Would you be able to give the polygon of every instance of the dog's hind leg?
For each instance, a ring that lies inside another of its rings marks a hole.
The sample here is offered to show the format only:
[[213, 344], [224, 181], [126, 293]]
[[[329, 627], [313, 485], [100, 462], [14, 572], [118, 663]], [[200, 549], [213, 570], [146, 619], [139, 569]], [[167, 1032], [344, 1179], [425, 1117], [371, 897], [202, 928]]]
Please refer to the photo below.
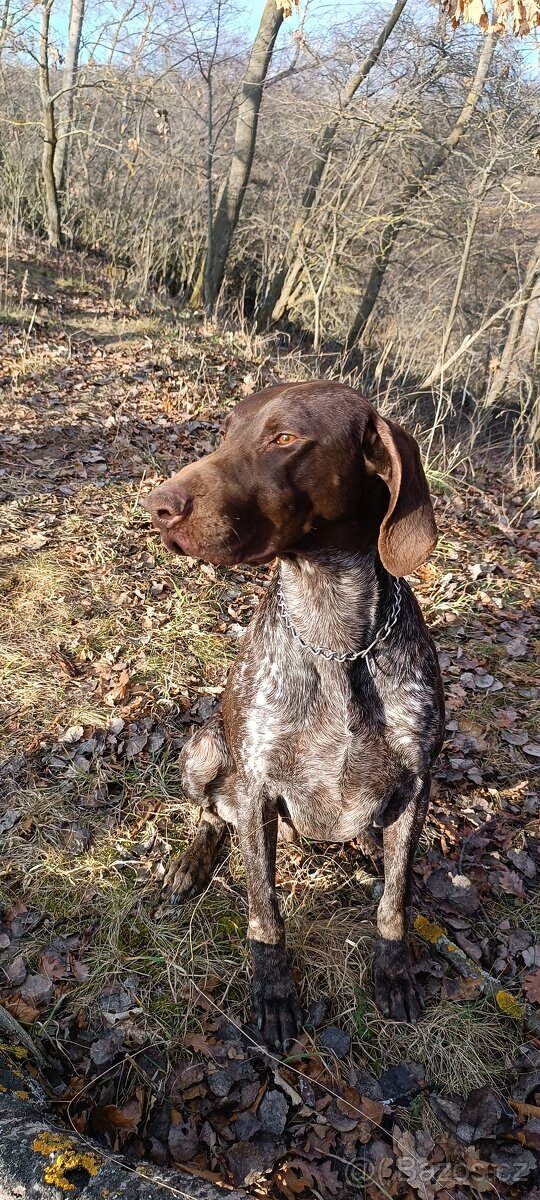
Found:
[[180, 758], [182, 788], [189, 800], [201, 806], [201, 817], [194, 840], [185, 852], [171, 864], [164, 881], [164, 892], [172, 904], [181, 903], [198, 894], [209, 882], [219, 850], [228, 832], [226, 820], [217, 811], [220, 799], [226, 802], [228, 794], [232, 794], [233, 766], [224, 735], [221, 714], [216, 714], [193, 736], [183, 749]]
[[199, 894], [210, 881], [219, 849], [228, 833], [227, 822], [210, 810], [203, 810], [194, 840], [181, 857], [173, 862], [165, 877], [164, 884], [164, 891], [171, 904], [179, 904]]

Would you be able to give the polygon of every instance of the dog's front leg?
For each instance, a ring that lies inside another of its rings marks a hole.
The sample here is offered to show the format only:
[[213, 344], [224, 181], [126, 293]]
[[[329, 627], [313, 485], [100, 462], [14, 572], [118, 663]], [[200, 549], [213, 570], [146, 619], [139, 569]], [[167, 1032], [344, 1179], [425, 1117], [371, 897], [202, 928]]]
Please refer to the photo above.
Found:
[[275, 888], [275, 874], [278, 815], [276, 806], [263, 788], [258, 794], [244, 796], [238, 805], [238, 831], [245, 868], [249, 908], [248, 933], [254, 968], [252, 991], [254, 1019], [267, 1044], [278, 1050], [284, 1049], [301, 1028], [302, 1015], [295, 986], [291, 976], [285, 942], [284, 923], [279, 910]]
[[377, 936], [374, 960], [374, 994], [377, 1005], [386, 1018], [415, 1023], [423, 1008], [423, 1001], [412, 967], [408, 937], [414, 857], [429, 802], [430, 780], [428, 776], [416, 781], [411, 795], [397, 794], [391, 805], [383, 829], [384, 869], [384, 889], [377, 912]]

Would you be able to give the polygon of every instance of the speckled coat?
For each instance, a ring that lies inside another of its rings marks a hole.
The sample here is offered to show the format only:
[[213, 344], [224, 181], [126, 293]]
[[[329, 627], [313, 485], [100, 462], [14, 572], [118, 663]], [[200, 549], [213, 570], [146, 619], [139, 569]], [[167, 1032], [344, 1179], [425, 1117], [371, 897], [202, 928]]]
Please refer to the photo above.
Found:
[[[374, 994], [383, 1012], [397, 1019], [415, 1020], [422, 1006], [409, 955], [407, 932], [413, 857], [429, 799], [430, 769], [442, 743], [444, 706], [436, 653], [414, 595], [401, 578], [399, 618], [367, 658], [342, 663], [314, 653], [310, 646], [346, 653], [367, 646], [385, 630], [396, 594], [396, 580], [424, 559], [435, 539], [432, 509], [415, 442], [400, 427], [383, 421], [363, 399], [340, 385], [323, 384], [274, 389], [239, 406], [244, 420], [233, 421], [231, 442], [204, 461], [186, 468], [155, 493], [149, 506], [165, 538], [214, 561], [234, 561], [234, 536], [256, 538], [257, 555], [238, 548], [236, 561], [265, 559], [272, 548], [279, 561], [265, 596], [246, 633], [226, 685], [222, 709], [190, 741], [181, 755], [185, 794], [202, 808], [202, 817], [195, 843], [171, 870], [166, 883], [171, 896], [182, 900], [208, 880], [217, 849], [229, 824], [237, 825], [245, 864], [249, 901], [249, 932], [255, 967], [253, 994], [256, 1018], [268, 1043], [282, 1047], [298, 1028], [301, 1013], [288, 966], [283, 924], [275, 895], [275, 846], [278, 824], [284, 836], [335, 842], [351, 840], [375, 826], [383, 830], [385, 885], [378, 911]], [[326, 466], [307, 453], [269, 458], [260, 451], [254, 462], [263, 483], [245, 466], [250, 445], [266, 448], [269, 434], [282, 427], [300, 430], [277, 437], [308, 443], [313, 428], [333, 445], [322, 404], [329, 396], [339, 402], [340, 428], [350, 436]], [[277, 490], [286, 513], [287, 533], [281, 531], [278, 505], [271, 508]], [[237, 517], [239, 498], [249, 491], [250, 514]], [[219, 545], [209, 532], [214, 511], [220, 524]], [[360, 499], [366, 512], [360, 531], [355, 514]], [[271, 520], [271, 535], [261, 542], [260, 529]], [[359, 404], [363, 420], [360, 430], [352, 424]], [[296, 508], [299, 514], [296, 535], [290, 531]], [[313, 404], [305, 409], [309, 388]]]

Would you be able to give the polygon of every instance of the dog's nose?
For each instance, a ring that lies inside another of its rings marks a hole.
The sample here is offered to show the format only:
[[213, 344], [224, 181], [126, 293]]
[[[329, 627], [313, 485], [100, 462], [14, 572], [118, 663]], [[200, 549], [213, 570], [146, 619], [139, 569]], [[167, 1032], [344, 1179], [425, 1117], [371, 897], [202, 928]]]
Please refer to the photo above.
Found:
[[143, 500], [143, 505], [150, 514], [154, 523], [159, 527], [168, 529], [172, 528], [189, 516], [193, 507], [193, 500], [186, 490], [169, 484], [162, 484]]

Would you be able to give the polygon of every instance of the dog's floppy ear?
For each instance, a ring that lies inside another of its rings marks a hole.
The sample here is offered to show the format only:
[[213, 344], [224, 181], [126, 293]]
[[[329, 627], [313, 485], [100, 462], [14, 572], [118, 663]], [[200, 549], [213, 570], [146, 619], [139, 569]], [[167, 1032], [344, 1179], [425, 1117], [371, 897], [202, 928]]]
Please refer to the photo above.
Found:
[[364, 432], [363, 447], [368, 471], [376, 473], [387, 485], [389, 492], [388, 507], [380, 527], [378, 543], [379, 554], [384, 567], [394, 576], [403, 576], [411, 573], [427, 558], [437, 542], [437, 530], [427, 482], [421, 462], [418, 445], [413, 437], [394, 421], [387, 421], [372, 409]]

